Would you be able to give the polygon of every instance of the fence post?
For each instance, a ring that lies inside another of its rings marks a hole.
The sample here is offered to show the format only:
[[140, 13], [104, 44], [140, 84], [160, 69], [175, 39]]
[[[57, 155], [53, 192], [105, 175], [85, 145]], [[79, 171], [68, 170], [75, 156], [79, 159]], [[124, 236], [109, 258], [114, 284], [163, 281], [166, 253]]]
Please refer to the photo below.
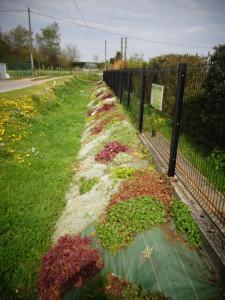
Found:
[[180, 122], [181, 118], [182, 107], [183, 97], [185, 84], [186, 70], [186, 66], [188, 66], [184, 63], [180, 63], [179, 65], [178, 74], [177, 86], [176, 93], [175, 107], [174, 114], [173, 125], [171, 142], [170, 151], [170, 155], [168, 171], [168, 175], [169, 177], [173, 177], [175, 173], [176, 164], [177, 152], [179, 137]]
[[120, 96], [119, 94], [120, 100], [120, 104], [122, 102], [123, 88], [123, 71], [120, 71]]
[[131, 86], [131, 75], [132, 77], [131, 71], [128, 71], [128, 95], [127, 102], [127, 106], [128, 108], [130, 104], [130, 100]]
[[115, 69], [114, 73], [115, 71], [115, 92], [114, 90], [116, 97], [117, 95], [117, 80], [118, 74], [117, 76], [117, 72]]
[[142, 72], [142, 84], [141, 95], [140, 104], [139, 121], [139, 131], [142, 132], [143, 126], [144, 107], [145, 95], [145, 90], [146, 76], [146, 72], [145, 68]]

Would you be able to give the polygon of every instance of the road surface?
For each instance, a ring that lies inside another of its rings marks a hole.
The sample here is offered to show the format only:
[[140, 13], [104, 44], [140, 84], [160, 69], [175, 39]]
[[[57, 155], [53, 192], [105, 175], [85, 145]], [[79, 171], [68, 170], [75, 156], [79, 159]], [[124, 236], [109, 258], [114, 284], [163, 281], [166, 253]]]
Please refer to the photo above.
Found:
[[37, 80], [33, 80], [33, 78], [29, 78], [14, 80], [0, 80], [0, 93], [23, 88], [29, 87], [34, 85], [38, 85], [44, 83], [48, 81], [55, 80], [66, 77], [72, 77], [70, 76], [62, 76], [60, 77], [56, 77]]

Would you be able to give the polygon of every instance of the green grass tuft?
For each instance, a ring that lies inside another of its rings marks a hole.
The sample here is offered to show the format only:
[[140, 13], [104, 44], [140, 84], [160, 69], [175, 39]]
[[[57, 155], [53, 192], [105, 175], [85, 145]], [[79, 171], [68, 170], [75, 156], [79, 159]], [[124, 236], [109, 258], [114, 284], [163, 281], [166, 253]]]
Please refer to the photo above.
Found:
[[92, 190], [92, 189], [99, 181], [98, 177], [93, 177], [89, 179], [84, 178], [86, 177], [81, 177], [80, 180], [80, 189], [79, 187], [80, 194], [84, 194]]
[[135, 174], [136, 170], [137, 169], [129, 167], [125, 167], [121, 166], [123, 167], [118, 167], [114, 169], [113, 170], [113, 174], [115, 178], [123, 179], [133, 176]]

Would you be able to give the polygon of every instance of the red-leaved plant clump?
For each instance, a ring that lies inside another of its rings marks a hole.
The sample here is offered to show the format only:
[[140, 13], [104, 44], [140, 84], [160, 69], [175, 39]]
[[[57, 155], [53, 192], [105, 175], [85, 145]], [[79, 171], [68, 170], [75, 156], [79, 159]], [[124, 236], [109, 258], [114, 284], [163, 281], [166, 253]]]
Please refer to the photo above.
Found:
[[[108, 103], [104, 104], [101, 108], [97, 109], [95, 115], [99, 114], [99, 113], [108, 111], [114, 108], [115, 106], [114, 102], [113, 104], [106, 104]], [[94, 114], [94, 110], [90, 109], [87, 114], [89, 115], [87, 116], [91, 116], [92, 114], [93, 112]]]
[[108, 93], [106, 94], [101, 96], [101, 100], [105, 100], [109, 98], [112, 98], [113, 96], [113, 94], [112, 93]]
[[128, 200], [132, 198], [136, 198], [141, 196], [145, 196], [149, 195], [154, 197], [161, 201], [165, 206], [169, 207], [171, 200], [172, 200], [173, 192], [169, 184], [165, 178], [159, 176], [155, 171], [145, 170], [140, 170], [136, 172], [134, 177], [126, 180], [122, 183], [118, 192], [112, 196], [111, 201], [110, 199], [109, 208], [116, 204], [120, 202]]
[[38, 285], [39, 299], [44, 300], [58, 300], [69, 288], [73, 287], [79, 288], [84, 284], [86, 280], [93, 277], [100, 272], [104, 265], [100, 254], [97, 250], [90, 247], [90, 238], [77, 236], [73, 237], [74, 236], [65, 235], [58, 240], [57, 244], [50, 249], [46, 255], [42, 258], [40, 271], [38, 281]]
[[121, 152], [129, 152], [129, 150], [128, 146], [122, 144], [116, 141], [112, 141], [105, 145], [102, 151], [98, 153], [95, 157], [95, 160], [101, 163], [105, 163], [106, 164], [112, 161], [117, 154]]
[[102, 131], [105, 125], [106, 125], [111, 121], [109, 120], [103, 120], [101, 121], [95, 126], [91, 129], [91, 133], [94, 135], [96, 135]]
[[123, 293], [124, 288], [128, 286], [129, 285], [128, 281], [117, 276], [111, 273], [110, 272], [107, 276], [107, 285], [105, 289], [106, 294], [110, 296], [114, 296], [116, 300], [124, 300]]
[[108, 111], [114, 108], [115, 108], [115, 104], [114, 103], [112, 104], [106, 104], [108, 103], [105, 104], [100, 108], [97, 110], [97, 114], [103, 112]]

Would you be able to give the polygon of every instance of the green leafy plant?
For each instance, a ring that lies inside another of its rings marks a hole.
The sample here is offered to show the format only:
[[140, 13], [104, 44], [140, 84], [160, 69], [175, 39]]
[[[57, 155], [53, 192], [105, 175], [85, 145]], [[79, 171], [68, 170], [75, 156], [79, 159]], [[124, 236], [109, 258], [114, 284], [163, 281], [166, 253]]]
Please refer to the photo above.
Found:
[[156, 225], [160, 224], [166, 221], [166, 213], [164, 208], [161, 203], [157, 200], [151, 197], [147, 196], [142, 196], [144, 197], [139, 197], [128, 200], [115, 205], [109, 209], [108, 214], [108, 218], [106, 222], [100, 223], [96, 226], [98, 236], [100, 237], [103, 246], [110, 252], [114, 254], [122, 247], [129, 243], [133, 240], [135, 233], [143, 231], [151, 228]]
[[220, 150], [216, 148], [210, 155], [208, 159], [215, 168], [216, 170], [220, 170], [225, 173], [225, 151]]
[[131, 155], [127, 153], [122, 152], [118, 154], [117, 155], [113, 160], [114, 163], [118, 165], [124, 164], [128, 162], [132, 161], [132, 159], [133, 159]]
[[81, 177], [80, 180], [80, 189], [79, 187], [80, 194], [84, 194], [90, 191], [91, 191], [95, 184], [96, 184], [100, 181], [99, 180], [97, 177], [93, 177], [89, 179], [84, 178], [86, 177]]
[[129, 167], [125, 167], [121, 166], [123, 167], [118, 167], [113, 170], [113, 174], [115, 178], [125, 179], [126, 178], [134, 175], [136, 171], [136, 169], [134, 168]]
[[154, 132], [158, 131], [162, 128], [165, 123], [165, 118], [160, 113], [156, 111], [157, 110], [151, 107], [152, 106], [147, 106], [145, 112], [144, 118], [146, 126], [149, 130], [150, 128], [152, 132]]
[[200, 246], [201, 244], [201, 240], [199, 230], [189, 211], [188, 206], [179, 200], [176, 199], [172, 201], [171, 208], [171, 213], [174, 219], [175, 225], [177, 230], [179, 231], [187, 234], [187, 238], [190, 244], [194, 245], [195, 246]]
[[129, 284], [124, 288], [122, 293], [124, 300], [165, 300], [170, 299], [161, 293], [148, 293], [147, 290], [134, 284]]

